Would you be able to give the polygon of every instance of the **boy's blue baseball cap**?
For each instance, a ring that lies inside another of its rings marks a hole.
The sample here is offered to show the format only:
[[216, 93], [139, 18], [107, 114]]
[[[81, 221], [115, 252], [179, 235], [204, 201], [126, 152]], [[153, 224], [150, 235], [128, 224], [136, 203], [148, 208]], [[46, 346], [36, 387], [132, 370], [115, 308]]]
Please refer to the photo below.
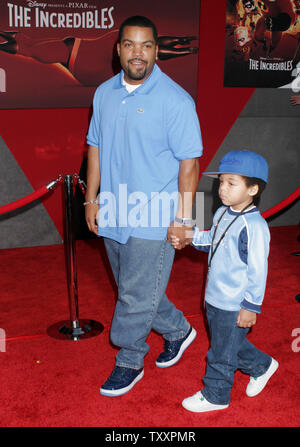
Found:
[[223, 157], [220, 162], [219, 166], [219, 170], [214, 172], [203, 172], [203, 174], [209, 176], [216, 177], [221, 174], [226, 173], [236, 174], [254, 178], [258, 178], [262, 180], [267, 183], [268, 181], [268, 164], [264, 157], [257, 153], [251, 151], [245, 150], [236, 150], [227, 153]]

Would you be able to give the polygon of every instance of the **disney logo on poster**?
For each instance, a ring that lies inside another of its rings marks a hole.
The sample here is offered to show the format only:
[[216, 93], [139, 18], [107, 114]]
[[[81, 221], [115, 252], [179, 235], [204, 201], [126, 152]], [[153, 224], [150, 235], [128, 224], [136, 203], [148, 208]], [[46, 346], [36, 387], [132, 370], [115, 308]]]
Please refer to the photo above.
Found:
[[47, 3], [42, 3], [32, 0], [27, 0], [27, 2], [28, 6], [32, 8], [35, 7], [39, 7], [45, 9], [47, 5]]
[[[87, 2], [69, 2], [64, 5], [55, 5], [58, 6], [64, 6], [68, 8], [86, 9], [91, 8], [95, 8], [97, 7], [93, 5], [89, 5]], [[50, 7], [54, 5], [49, 5], [46, 3], [39, 2], [35, 0], [26, 0], [27, 2], [27, 6], [31, 8], [40, 8], [45, 9], [47, 6]]]

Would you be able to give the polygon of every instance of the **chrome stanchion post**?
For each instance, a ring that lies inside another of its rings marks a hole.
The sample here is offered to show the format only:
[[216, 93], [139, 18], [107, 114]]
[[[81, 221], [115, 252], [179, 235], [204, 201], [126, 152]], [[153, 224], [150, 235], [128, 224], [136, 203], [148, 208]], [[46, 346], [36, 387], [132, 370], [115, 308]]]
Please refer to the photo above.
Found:
[[65, 237], [66, 265], [69, 306], [70, 320], [59, 322], [51, 326], [47, 331], [48, 335], [54, 338], [63, 339], [67, 339], [77, 341], [81, 339], [89, 338], [100, 334], [104, 329], [102, 324], [92, 320], [80, 320], [79, 317], [78, 294], [77, 277], [76, 250], [73, 211], [73, 175], [64, 175], [64, 193], [65, 215], [65, 225], [64, 229]]
[[78, 298], [77, 275], [77, 271], [75, 247], [74, 235], [73, 214], [73, 176], [66, 174], [64, 183], [65, 187], [64, 188], [66, 214], [65, 219], [65, 241], [67, 265], [67, 280], [68, 286], [69, 306], [71, 327], [75, 330], [79, 328], [78, 307]]

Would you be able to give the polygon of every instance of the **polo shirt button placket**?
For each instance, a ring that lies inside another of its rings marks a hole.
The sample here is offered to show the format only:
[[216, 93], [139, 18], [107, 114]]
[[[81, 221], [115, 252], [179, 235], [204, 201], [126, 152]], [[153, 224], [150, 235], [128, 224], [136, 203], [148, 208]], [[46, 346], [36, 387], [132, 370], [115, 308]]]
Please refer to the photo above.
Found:
[[126, 116], [126, 112], [127, 108], [125, 107], [124, 107], [127, 103], [126, 99], [122, 99], [121, 101], [120, 116], [121, 118], [125, 118]]

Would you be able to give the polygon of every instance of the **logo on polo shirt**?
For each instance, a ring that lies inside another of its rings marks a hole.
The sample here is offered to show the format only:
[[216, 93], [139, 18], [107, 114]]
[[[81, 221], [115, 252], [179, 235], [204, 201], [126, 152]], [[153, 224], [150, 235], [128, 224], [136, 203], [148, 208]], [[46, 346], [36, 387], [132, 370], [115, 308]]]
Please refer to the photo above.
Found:
[[144, 110], [140, 108], [138, 108], [137, 111], [139, 113], [144, 113]]

